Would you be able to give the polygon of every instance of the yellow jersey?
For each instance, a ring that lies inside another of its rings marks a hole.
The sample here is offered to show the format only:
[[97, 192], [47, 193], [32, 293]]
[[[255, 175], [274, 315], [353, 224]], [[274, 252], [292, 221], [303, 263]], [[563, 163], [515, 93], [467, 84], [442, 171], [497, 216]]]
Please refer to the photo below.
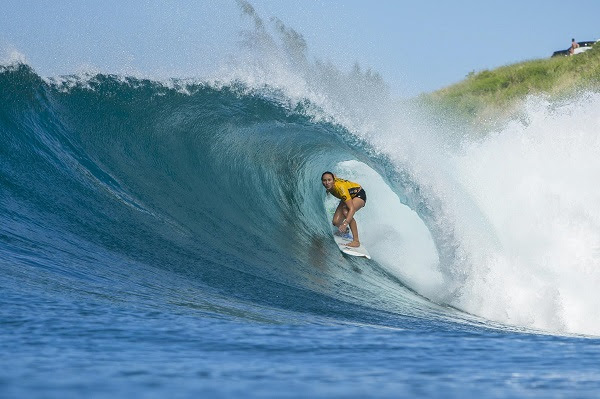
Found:
[[347, 180], [335, 177], [332, 189], [328, 191], [337, 198], [341, 199], [343, 201], [356, 197], [357, 193], [361, 190], [361, 186], [357, 183], [352, 182]]

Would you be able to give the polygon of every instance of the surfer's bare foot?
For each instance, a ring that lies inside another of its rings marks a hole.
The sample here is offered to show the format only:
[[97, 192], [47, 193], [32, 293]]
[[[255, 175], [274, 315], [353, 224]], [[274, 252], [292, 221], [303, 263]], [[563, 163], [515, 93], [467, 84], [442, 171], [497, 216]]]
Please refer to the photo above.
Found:
[[360, 242], [358, 241], [352, 241], [352, 242], [345, 244], [345, 246], [352, 247], [358, 247], [360, 246]]

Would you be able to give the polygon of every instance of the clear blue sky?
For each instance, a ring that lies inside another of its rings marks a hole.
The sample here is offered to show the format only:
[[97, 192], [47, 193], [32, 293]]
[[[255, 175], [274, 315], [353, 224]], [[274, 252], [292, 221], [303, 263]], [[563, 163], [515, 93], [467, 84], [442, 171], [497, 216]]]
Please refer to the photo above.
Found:
[[[526, 60], [550, 56], [553, 51], [567, 48], [572, 37], [579, 41], [600, 39], [600, 0], [573, 1], [537, 0], [474, 1], [470, 0], [447, 1], [305, 0], [249, 0], [265, 21], [275, 16], [305, 37], [311, 57], [331, 61], [342, 70], [347, 70], [356, 62], [379, 72], [397, 95], [410, 96], [434, 90], [462, 80], [468, 73]], [[230, 54], [235, 52], [239, 41], [239, 30], [253, 26], [234, 0], [179, 1], [91, 0], [3, 0], [0, 15], [0, 54], [15, 48], [41, 75], [50, 76], [75, 72], [91, 67], [101, 71], [125, 73], [133, 71], [155, 76], [201, 76], [211, 71]]]

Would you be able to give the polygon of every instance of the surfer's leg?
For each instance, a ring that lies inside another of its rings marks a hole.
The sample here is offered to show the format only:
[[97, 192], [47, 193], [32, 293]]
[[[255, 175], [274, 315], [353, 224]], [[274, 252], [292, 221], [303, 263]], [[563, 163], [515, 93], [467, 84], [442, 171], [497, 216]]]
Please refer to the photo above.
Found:
[[339, 227], [343, 222], [348, 211], [348, 210], [345, 204], [341, 201], [337, 208], [335, 212], [332, 220], [332, 224], [337, 227]]
[[[353, 217], [349, 225], [350, 229], [352, 233], [353, 241], [345, 245], [347, 246], [352, 247], [359, 247], [360, 245], [357, 224], [355, 217]], [[363, 207], [365, 206], [365, 202], [360, 198], [356, 197], [352, 199], [354, 206], [355, 210], [356, 210], [354, 215]], [[346, 215], [348, 211], [347, 206], [345, 214]]]

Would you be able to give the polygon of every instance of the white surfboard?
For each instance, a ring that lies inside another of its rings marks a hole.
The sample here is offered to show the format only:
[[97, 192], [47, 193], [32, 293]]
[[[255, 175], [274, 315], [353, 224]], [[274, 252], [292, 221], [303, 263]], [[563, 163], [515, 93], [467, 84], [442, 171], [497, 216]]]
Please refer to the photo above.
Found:
[[359, 247], [349, 247], [345, 245], [352, 241], [352, 237], [348, 234], [341, 236], [337, 234], [334, 234], [333, 237], [341, 252], [342, 252], [348, 255], [360, 257], [364, 257], [368, 259], [372, 259], [370, 255], [362, 243]]

